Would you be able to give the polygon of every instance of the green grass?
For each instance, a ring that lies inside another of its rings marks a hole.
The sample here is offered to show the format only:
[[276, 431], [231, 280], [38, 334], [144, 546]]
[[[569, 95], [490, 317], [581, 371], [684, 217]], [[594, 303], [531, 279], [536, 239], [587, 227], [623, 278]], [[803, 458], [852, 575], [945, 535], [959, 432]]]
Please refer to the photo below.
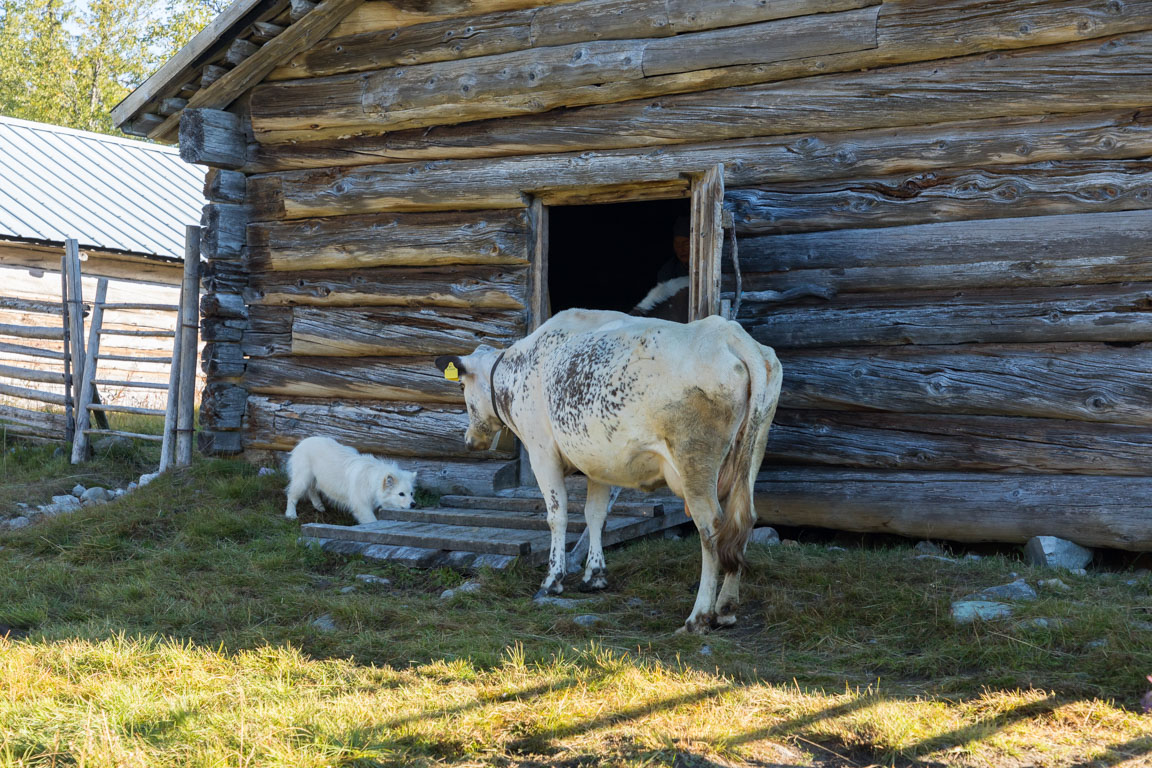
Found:
[[[1003, 555], [953, 563], [914, 559], [909, 548], [831, 550], [811, 544], [752, 552], [740, 627], [701, 638], [674, 634], [691, 608], [700, 561], [696, 541], [650, 540], [608, 553], [612, 588], [598, 604], [575, 611], [535, 606], [529, 601], [542, 574], [532, 567], [482, 575], [484, 590], [442, 602], [438, 594], [464, 577], [451, 571], [413, 571], [338, 558], [297, 545], [298, 523], [282, 519], [282, 475], [261, 476], [242, 462], [215, 460], [163, 478], [109, 505], [88, 508], [0, 536], [0, 623], [15, 629], [0, 645], [0, 765], [166, 766], [655, 765], [767, 764], [1115, 765], [1127, 756], [1152, 754], [1152, 726], [1137, 709], [1152, 669], [1152, 634], [1137, 622], [1152, 621], [1151, 581], [1125, 573], [1061, 576], [1072, 591], [1019, 606], [1019, 618], [1056, 618], [1049, 630], [1020, 628], [1015, 620], [958, 627], [947, 616], [952, 599], [1007, 580], [1013, 570], [1031, 582], [1054, 575]], [[96, 460], [79, 473], [42, 446], [4, 452], [0, 513], [18, 500], [96, 478], [129, 479], [148, 469], [150, 447]], [[573, 623], [577, 612], [597, 612], [606, 622], [593, 630]], [[392, 587], [360, 585], [360, 572], [392, 578]], [[339, 630], [326, 634], [311, 623], [322, 614], [332, 615]]]

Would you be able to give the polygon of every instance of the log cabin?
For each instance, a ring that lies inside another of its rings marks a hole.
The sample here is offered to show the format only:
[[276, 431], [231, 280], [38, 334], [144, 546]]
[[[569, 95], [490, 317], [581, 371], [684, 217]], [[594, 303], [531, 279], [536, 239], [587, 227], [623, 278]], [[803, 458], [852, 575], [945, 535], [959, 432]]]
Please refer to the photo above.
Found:
[[[972, 541], [1021, 542], [1036, 534], [1065, 536], [1088, 546], [1152, 549], [1152, 101], [1152, 0], [397, 0], [238, 0], [112, 112], [125, 132], [179, 145], [184, 159], [210, 166], [205, 237], [203, 451], [225, 453], [283, 451], [314, 432], [406, 461], [434, 488], [482, 493], [527, 479], [514, 449], [470, 454], [462, 444], [466, 419], [459, 391], [430, 365], [433, 356], [509, 344], [565, 306], [628, 308], [653, 285], [677, 217], [691, 222], [690, 307], [693, 316], [730, 311], [758, 341], [776, 348], [785, 368], [784, 393], [758, 484], [757, 508], [763, 521]], [[796, 301], [770, 301], [793, 288], [812, 289]]]

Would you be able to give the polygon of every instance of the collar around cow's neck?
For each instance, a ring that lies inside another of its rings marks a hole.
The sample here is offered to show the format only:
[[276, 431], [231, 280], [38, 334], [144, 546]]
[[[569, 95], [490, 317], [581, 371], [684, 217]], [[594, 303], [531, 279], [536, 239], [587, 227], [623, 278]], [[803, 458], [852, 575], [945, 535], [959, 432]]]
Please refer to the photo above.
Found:
[[501, 416], [499, 409], [497, 405], [495, 389], [495, 379], [496, 369], [502, 361], [507, 350], [502, 350], [496, 360], [490, 372], [490, 392], [492, 409], [494, 413], [503, 426], [509, 427], [509, 423]]

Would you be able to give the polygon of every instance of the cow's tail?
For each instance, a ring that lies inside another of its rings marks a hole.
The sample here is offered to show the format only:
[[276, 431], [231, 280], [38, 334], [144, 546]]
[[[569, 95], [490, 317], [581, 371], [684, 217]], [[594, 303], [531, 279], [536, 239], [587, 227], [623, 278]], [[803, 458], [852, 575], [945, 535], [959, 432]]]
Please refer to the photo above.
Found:
[[722, 571], [726, 573], [736, 572], [743, 567], [746, 543], [757, 519], [753, 501], [754, 485], [765, 452], [769, 429], [776, 410], [783, 378], [782, 368], [773, 349], [756, 343], [741, 327], [738, 332], [739, 342], [733, 341], [731, 349], [743, 362], [749, 373], [749, 400], [745, 418], [737, 434], [727, 465], [732, 481], [716, 536], [717, 555]]

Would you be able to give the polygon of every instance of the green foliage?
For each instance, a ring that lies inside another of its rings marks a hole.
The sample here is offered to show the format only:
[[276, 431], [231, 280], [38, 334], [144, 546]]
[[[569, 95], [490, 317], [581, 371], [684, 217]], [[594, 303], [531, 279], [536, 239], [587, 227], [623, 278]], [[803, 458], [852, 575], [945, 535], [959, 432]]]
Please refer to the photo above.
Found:
[[97, 132], [116, 133], [108, 112], [173, 54], [227, 4], [222, 0], [154, 0], [142, 3], [131, 0], [0, 0], [0, 114]]

